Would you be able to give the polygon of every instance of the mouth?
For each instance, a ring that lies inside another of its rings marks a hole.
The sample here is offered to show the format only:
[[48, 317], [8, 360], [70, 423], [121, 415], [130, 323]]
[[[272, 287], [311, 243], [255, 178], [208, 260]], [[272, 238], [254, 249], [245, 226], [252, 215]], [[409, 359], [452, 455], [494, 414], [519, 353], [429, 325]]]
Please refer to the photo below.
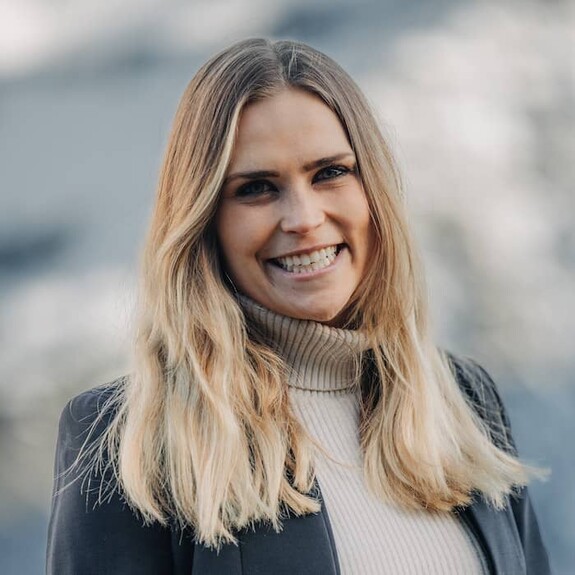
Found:
[[307, 253], [302, 253], [294, 255], [276, 258], [269, 260], [272, 264], [289, 273], [297, 274], [313, 272], [326, 268], [332, 265], [338, 255], [345, 246], [345, 244], [337, 244]]

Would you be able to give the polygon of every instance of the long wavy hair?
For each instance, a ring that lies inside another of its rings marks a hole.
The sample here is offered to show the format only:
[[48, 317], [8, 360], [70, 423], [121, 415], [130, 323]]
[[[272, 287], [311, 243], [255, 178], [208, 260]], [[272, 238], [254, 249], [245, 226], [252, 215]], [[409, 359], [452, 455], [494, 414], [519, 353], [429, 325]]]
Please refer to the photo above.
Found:
[[302, 515], [320, 509], [314, 494], [313, 444], [291, 411], [287, 391], [285, 365], [271, 347], [250, 335], [243, 312], [225, 277], [213, 223], [243, 107], [286, 89], [303, 90], [319, 98], [338, 116], [355, 153], [370, 211], [375, 240], [373, 260], [347, 312], [348, 325], [363, 331], [371, 341], [371, 350], [364, 360], [360, 434], [367, 484], [377, 496], [409, 507], [446, 511], [469, 503], [472, 491], [477, 491], [498, 507], [513, 488], [526, 483], [526, 468], [504, 448], [496, 447], [482, 422], [460, 392], [447, 359], [430, 340], [424, 283], [407, 223], [400, 181], [392, 155], [364, 96], [349, 75], [329, 57], [299, 42], [251, 39], [234, 44], [209, 60], [194, 76], [181, 99], [162, 166], [154, 212], [143, 255], [133, 370], [113, 394], [114, 416], [100, 444], [124, 497], [147, 520], [191, 526], [199, 540], [212, 547], [235, 540], [234, 532], [256, 521], [267, 521], [279, 529], [284, 511]]

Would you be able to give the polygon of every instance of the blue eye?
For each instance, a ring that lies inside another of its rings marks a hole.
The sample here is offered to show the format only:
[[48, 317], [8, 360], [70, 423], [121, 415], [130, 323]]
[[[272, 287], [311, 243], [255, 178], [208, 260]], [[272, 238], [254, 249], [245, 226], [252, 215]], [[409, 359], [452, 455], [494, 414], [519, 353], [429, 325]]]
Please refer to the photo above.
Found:
[[267, 181], [263, 180], [254, 180], [240, 186], [236, 191], [235, 196], [245, 198], [261, 196], [269, 193], [274, 191], [275, 189], [271, 183]]
[[332, 165], [321, 169], [315, 174], [314, 178], [314, 182], [318, 182], [327, 180], [331, 180], [348, 174], [352, 172], [353, 170], [344, 166], [336, 165]]

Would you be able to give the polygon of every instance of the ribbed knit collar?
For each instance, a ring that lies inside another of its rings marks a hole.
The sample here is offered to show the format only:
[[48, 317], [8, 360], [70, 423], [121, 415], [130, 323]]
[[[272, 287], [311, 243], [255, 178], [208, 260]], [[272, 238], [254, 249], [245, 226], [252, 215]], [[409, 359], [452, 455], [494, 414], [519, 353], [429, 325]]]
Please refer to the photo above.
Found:
[[284, 360], [291, 369], [288, 382], [290, 386], [306, 390], [331, 392], [347, 390], [353, 387], [359, 380], [359, 369], [362, 353], [368, 349], [367, 338], [357, 331], [335, 328], [313, 321], [300, 320], [281, 315], [261, 306], [246, 296], [237, 293], [238, 299], [251, 326]]

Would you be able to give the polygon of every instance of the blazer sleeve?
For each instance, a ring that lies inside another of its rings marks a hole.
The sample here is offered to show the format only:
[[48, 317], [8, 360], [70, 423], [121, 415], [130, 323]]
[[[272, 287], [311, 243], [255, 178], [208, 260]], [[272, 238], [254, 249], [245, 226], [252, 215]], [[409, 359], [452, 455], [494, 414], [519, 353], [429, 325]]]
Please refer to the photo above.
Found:
[[[536, 575], [550, 572], [549, 558], [541, 535], [537, 519], [530, 498], [527, 487], [525, 487], [511, 498], [511, 506], [524, 552], [528, 575]], [[517, 450], [511, 432], [511, 424], [500, 395], [494, 382], [487, 372], [482, 368], [478, 366], [484, 379], [488, 381], [497, 404], [503, 427], [508, 437], [508, 442], [517, 454]]]
[[[495, 383], [486, 370], [473, 361], [457, 359], [449, 356], [458, 383], [467, 396], [471, 404], [485, 423], [493, 441], [500, 448], [516, 456], [518, 452], [512, 435], [509, 417]], [[525, 557], [527, 575], [539, 575], [551, 573], [548, 555], [542, 539], [537, 519], [530, 498], [528, 488], [523, 487], [510, 497], [510, 506], [515, 522]]]
[[142, 521], [128, 506], [116, 489], [112, 489], [101, 502], [100, 499], [111, 479], [110, 474], [95, 475], [86, 473], [85, 465], [73, 466], [81, 449], [97, 440], [109, 422], [111, 416], [100, 418], [99, 414], [110, 392], [109, 387], [95, 389], [79, 395], [66, 406], [61, 415], [56, 449], [54, 486], [51, 513], [49, 522], [46, 569], [47, 575], [152, 575], [173, 574], [170, 529], [157, 524], [145, 526]]

